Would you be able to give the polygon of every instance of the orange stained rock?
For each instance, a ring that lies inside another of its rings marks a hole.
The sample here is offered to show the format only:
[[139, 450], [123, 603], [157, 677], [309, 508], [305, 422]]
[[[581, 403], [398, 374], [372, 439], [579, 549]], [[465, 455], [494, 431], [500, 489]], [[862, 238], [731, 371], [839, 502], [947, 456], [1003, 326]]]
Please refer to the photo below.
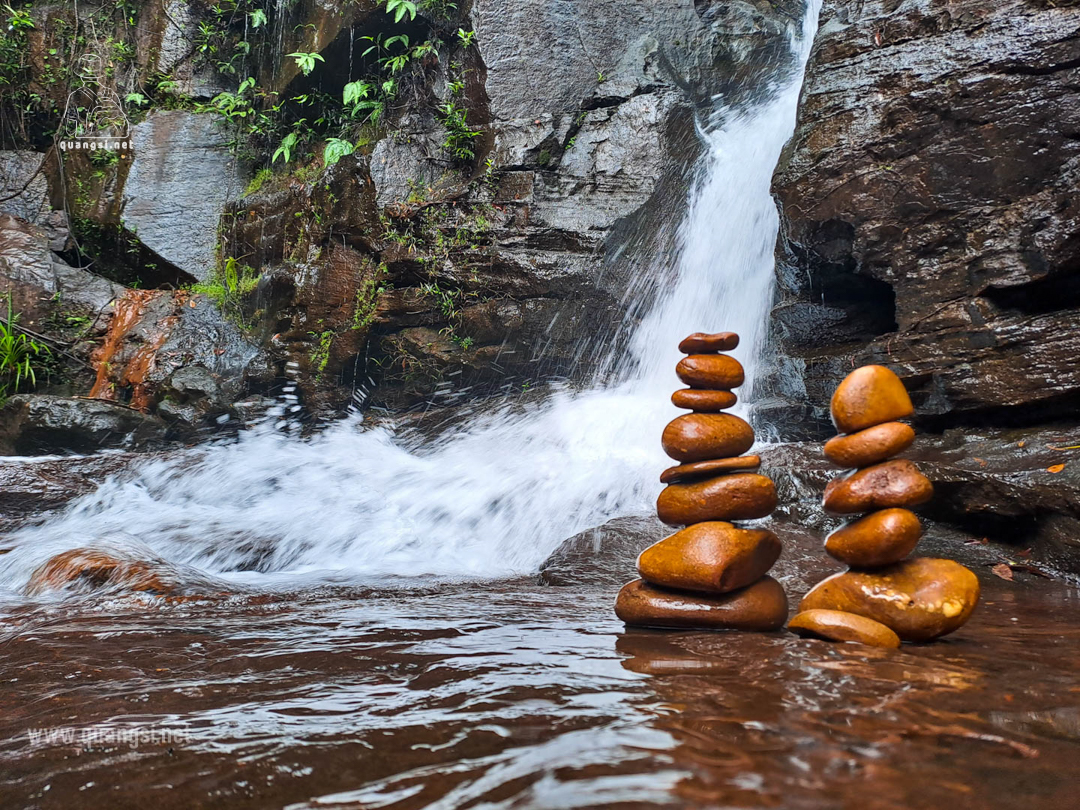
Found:
[[732, 391], [697, 389], [688, 388], [675, 391], [671, 397], [672, 403], [677, 407], [705, 413], [719, 412], [736, 405], [737, 397]]
[[822, 609], [814, 609], [798, 613], [788, 624], [789, 629], [799, 635], [843, 642], [855, 642], [883, 648], [898, 648], [902, 642], [893, 630], [877, 621], [855, 614], [836, 610]]
[[861, 468], [884, 461], [907, 449], [914, 442], [915, 432], [910, 426], [900, 422], [886, 422], [848, 435], [838, 436], [831, 439], [824, 445], [824, 452], [827, 458], [839, 466]]
[[713, 353], [734, 350], [739, 344], [739, 336], [733, 332], [706, 333], [696, 332], [681, 341], [678, 347], [680, 352], [687, 354], [700, 354]]
[[839, 610], [864, 616], [890, 627], [903, 641], [928, 641], [955, 631], [969, 619], [977, 604], [980, 591], [978, 579], [970, 570], [952, 560], [932, 558], [912, 558], [872, 571], [851, 570], [836, 574], [820, 582], [802, 599], [799, 612], [817, 609]]
[[152, 290], [134, 290], [130, 289], [114, 302], [114, 310], [108, 326], [104, 341], [91, 355], [91, 364], [96, 372], [96, 379], [89, 394], [89, 398], [115, 399], [115, 394], [109, 376], [113, 359], [122, 345], [125, 338], [138, 322], [143, 312], [145, 305], [157, 292]]
[[882, 423], [904, 418], [911, 415], [914, 411], [910, 398], [902, 382], [896, 374], [884, 366], [868, 365], [854, 370], [838, 386], [831, 400], [832, 422], [841, 433], [853, 433]]
[[933, 495], [933, 485], [909, 460], [892, 460], [863, 469], [852, 474], [834, 479], [827, 486], [824, 494], [823, 503], [825, 509], [836, 514], [849, 514], [893, 507], [911, 507], [927, 502]]
[[119, 558], [98, 550], [86, 548], [77, 548], [56, 555], [45, 562], [34, 571], [25, 589], [28, 595], [35, 595], [50, 590], [59, 590], [75, 584], [98, 588], [114, 585], [123, 585], [130, 590], [151, 592], [162, 594], [170, 592], [173, 588], [162, 581], [149, 564]]
[[777, 494], [773, 481], [766, 476], [750, 473], [734, 473], [698, 482], [668, 485], [660, 494], [657, 501], [657, 512], [660, 519], [670, 525], [688, 525], [706, 521], [748, 520], [764, 517], [771, 513], [777, 504]]
[[677, 376], [688, 386], [695, 389], [729, 390], [740, 386], [744, 382], [745, 376], [742, 365], [735, 359], [727, 355], [717, 354], [694, 354], [680, 360], [676, 367]]
[[781, 551], [781, 542], [768, 530], [739, 528], [727, 522], [711, 521], [692, 525], [662, 540], [643, 551], [637, 560], [637, 568], [643, 579], [652, 584], [675, 589], [721, 593], [744, 587], [763, 576], [777, 560]]
[[671, 483], [688, 480], [694, 480], [727, 472], [746, 471], [758, 468], [761, 460], [759, 455], [749, 455], [688, 463], [668, 468], [660, 476], [661, 483]]
[[787, 616], [787, 599], [784, 590], [775, 579], [765, 576], [747, 587], [724, 594], [709, 595], [668, 590], [652, 586], [641, 580], [634, 580], [622, 588], [617, 597], [615, 608], [616, 615], [628, 625], [667, 628], [729, 629], [763, 631], [780, 629]]
[[843, 526], [831, 533], [825, 541], [826, 552], [835, 558], [853, 567], [872, 567], [886, 565], [902, 560], [916, 547], [921, 535], [921, 527], [918, 517], [908, 509], [891, 508], [874, 512], [867, 516]]
[[694, 413], [677, 417], [666, 426], [661, 436], [662, 446], [667, 454], [678, 461], [689, 462], [740, 456], [754, 444], [754, 431], [745, 420], [732, 414]]

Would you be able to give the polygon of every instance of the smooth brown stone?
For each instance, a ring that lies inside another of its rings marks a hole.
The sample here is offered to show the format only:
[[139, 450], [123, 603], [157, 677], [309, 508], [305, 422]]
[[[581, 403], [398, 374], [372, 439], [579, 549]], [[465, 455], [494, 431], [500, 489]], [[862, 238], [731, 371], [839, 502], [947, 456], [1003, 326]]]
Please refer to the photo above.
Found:
[[671, 421], [665, 428], [662, 435], [662, 445], [667, 454], [678, 461], [689, 462], [740, 456], [753, 446], [754, 434], [752, 427], [740, 417], [730, 414], [693, 413], [680, 416]]
[[910, 460], [891, 460], [832, 480], [827, 486], [824, 494], [823, 503], [825, 509], [836, 514], [849, 514], [895, 507], [911, 507], [927, 502], [933, 495], [933, 485]]
[[628, 625], [679, 629], [684, 628], [727, 629], [762, 631], [775, 630], [783, 626], [788, 611], [786, 594], [780, 584], [773, 578], [766, 576], [745, 588], [725, 594], [709, 595], [670, 591], [654, 587], [639, 579], [626, 584], [618, 594], [615, 606], [616, 615]]
[[672, 403], [677, 407], [704, 413], [719, 412], [735, 405], [738, 397], [730, 391], [697, 389], [681, 389], [674, 392], [671, 397]]
[[835, 610], [815, 609], [798, 613], [787, 625], [790, 630], [803, 637], [807, 636], [842, 642], [855, 642], [882, 648], [898, 648], [901, 643], [899, 636], [890, 628], [881, 623], [860, 615]]
[[695, 524], [664, 539], [644, 550], [637, 560], [638, 571], [648, 583], [668, 588], [715, 593], [723, 593], [747, 586], [764, 575], [778, 559], [782, 548], [781, 543], [773, 533], [768, 530], [739, 528], [727, 522], [712, 521]]
[[738, 457], [708, 460], [683, 464], [666, 469], [660, 476], [661, 483], [671, 483], [688, 480], [694, 480], [706, 477], [712, 477], [719, 473], [753, 470], [760, 466], [760, 455], [749, 455]]
[[744, 382], [745, 376], [742, 365], [735, 359], [727, 355], [719, 354], [694, 354], [680, 360], [676, 367], [676, 372], [681, 381], [689, 387], [697, 389], [728, 390], [739, 387]]
[[739, 337], [735, 332], [706, 333], [698, 332], [690, 335], [681, 341], [678, 347], [679, 351], [686, 354], [700, 354], [713, 353], [734, 350], [739, 344]]
[[904, 559], [917, 546], [922, 530], [917, 516], [909, 510], [900, 508], [891, 508], [879, 511], [847, 524], [831, 533], [825, 541], [825, 550], [833, 557], [853, 567], [873, 567], [887, 565]]
[[851, 570], [834, 575], [820, 582], [801, 600], [800, 611], [819, 609], [841, 610], [870, 618], [891, 628], [904, 641], [928, 641], [955, 631], [966, 622], [976, 607], [980, 590], [978, 579], [970, 570], [952, 560], [931, 558], [912, 558], [871, 572]]
[[840, 433], [853, 433], [872, 426], [910, 416], [914, 411], [910, 398], [900, 378], [885, 366], [869, 365], [854, 370], [842, 381], [833, 394], [830, 409], [833, 423]]
[[764, 517], [771, 513], [777, 504], [777, 494], [773, 481], [766, 476], [752, 473], [734, 473], [699, 482], [668, 485], [660, 494], [657, 501], [657, 512], [661, 521], [670, 525], [689, 525], [706, 521], [748, 520]]
[[90, 548], [76, 548], [56, 555], [47, 560], [33, 572], [25, 588], [27, 595], [34, 595], [51, 590], [60, 590], [73, 586], [83, 589], [98, 589], [113, 586], [121, 586], [128, 590], [167, 594], [175, 591], [175, 585], [164, 582], [151, 564], [139, 561], [123, 559]]
[[900, 422], [886, 422], [849, 435], [834, 437], [825, 443], [824, 452], [827, 458], [839, 466], [861, 468], [884, 461], [904, 451], [914, 442], [915, 432], [910, 426]]

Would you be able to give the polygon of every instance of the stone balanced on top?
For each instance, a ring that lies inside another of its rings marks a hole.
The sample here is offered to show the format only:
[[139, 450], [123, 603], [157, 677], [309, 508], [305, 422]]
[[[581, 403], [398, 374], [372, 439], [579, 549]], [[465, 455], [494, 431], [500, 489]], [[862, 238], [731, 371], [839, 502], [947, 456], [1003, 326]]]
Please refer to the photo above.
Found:
[[670, 421], [662, 435], [663, 450], [680, 464], [664, 471], [659, 479], [667, 485], [657, 500], [658, 517], [668, 525], [686, 527], [643, 551], [636, 562], [641, 578], [627, 584], [619, 593], [615, 607], [616, 615], [628, 625], [670, 628], [776, 630], [787, 618], [787, 596], [778, 581], [766, 575], [781, 553], [781, 543], [771, 531], [740, 527], [728, 521], [763, 518], [775, 509], [778, 497], [771, 478], [752, 472], [760, 466], [760, 456], [744, 455], [754, 444], [754, 431], [744, 419], [723, 412], [738, 401], [732, 390], [744, 382], [744, 370], [738, 361], [722, 352], [737, 348], [739, 336], [729, 332], [713, 334], [694, 333], [678, 345], [687, 356], [678, 363], [676, 372], [687, 388], [674, 392], [672, 403], [693, 412]]
[[857, 469], [830, 482], [824, 493], [824, 508], [833, 514], [852, 515], [868, 513], [831, 533], [825, 543], [826, 552], [850, 568], [818, 583], [803, 599], [789, 626], [796, 633], [840, 641], [856, 641], [883, 647], [898, 647], [901, 641], [928, 641], [959, 629], [971, 615], [979, 598], [979, 581], [970, 570], [950, 559], [908, 558], [923, 533], [918, 518], [910, 509], [931, 499], [934, 487], [911, 461], [892, 458], [911, 446], [916, 434], [911, 427], [897, 420], [912, 416], [914, 409], [901, 380], [889, 369], [871, 364], [854, 370], [837, 388], [831, 400], [832, 421], [841, 435], [827, 441], [823, 452], [835, 465]]

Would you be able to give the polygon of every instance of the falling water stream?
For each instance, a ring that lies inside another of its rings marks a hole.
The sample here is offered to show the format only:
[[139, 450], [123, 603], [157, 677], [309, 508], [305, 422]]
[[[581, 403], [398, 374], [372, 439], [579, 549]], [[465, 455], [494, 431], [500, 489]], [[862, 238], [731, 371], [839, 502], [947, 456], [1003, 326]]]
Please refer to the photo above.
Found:
[[[677, 341], [688, 331], [735, 330], [752, 389], [770, 299], [777, 214], [769, 192], [771, 172], [793, 125], [801, 73], [816, 21], [817, 1], [793, 39], [793, 59], [749, 107], [718, 107], [698, 122], [703, 149], [673, 253], [646, 270], [663, 290], [626, 347], [628, 373], [615, 385], [558, 392], [539, 405], [484, 414], [425, 442], [351, 418], [307, 439], [265, 423], [234, 441], [145, 462], [64, 509], [2, 539], [0, 564], [0, 808], [305, 810], [713, 807], [800, 810], [1004, 810], [1074, 806], [1080, 787], [1080, 593], [1064, 584], [1011, 582], [983, 575], [983, 601], [970, 624], [938, 644], [887, 650], [798, 639], [788, 633], [666, 633], [622, 627], [611, 612], [614, 593], [632, 574], [632, 562], [608, 550], [578, 558], [589, 584], [540, 587], [533, 574], [564, 538], [615, 517], [650, 512], [664, 461], [657, 438], [668, 419]], [[194, 588], [174, 599], [110, 589], [23, 594], [34, 567], [59, 551], [89, 546], [158, 565]], [[777, 519], [785, 551], [773, 572], [795, 596], [830, 568], [813, 533]], [[957, 556], [982, 573], [981, 546], [935, 535], [922, 540], [925, 553]]]

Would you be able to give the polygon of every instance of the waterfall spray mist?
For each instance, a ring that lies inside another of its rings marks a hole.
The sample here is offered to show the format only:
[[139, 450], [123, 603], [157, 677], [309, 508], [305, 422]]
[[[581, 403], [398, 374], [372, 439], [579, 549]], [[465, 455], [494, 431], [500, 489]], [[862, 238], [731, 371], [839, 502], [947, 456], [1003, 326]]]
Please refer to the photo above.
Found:
[[12, 552], [0, 558], [0, 583], [18, 590], [41, 561], [63, 550], [87, 545], [137, 555], [141, 550], [221, 576], [266, 583], [299, 577], [456, 576], [492, 577], [532, 571], [566, 537], [617, 516], [650, 511], [659, 488], [655, 475], [666, 465], [657, 437], [676, 410], [668, 403], [679, 339], [691, 331], [737, 330], [743, 338], [737, 354], [749, 373], [743, 399], [752, 387], [770, 305], [777, 214], [770, 192], [771, 173], [793, 127], [802, 72], [816, 23], [819, 0], [812, 0], [803, 28], [794, 38], [791, 64], [751, 109], [731, 110], [722, 105], [698, 127], [704, 147], [680, 230], [677, 270], [630, 341], [635, 373], [617, 386], [576, 393], [564, 390], [527, 411], [489, 413], [418, 448], [405, 449], [386, 428], [364, 430], [357, 420], [346, 420], [307, 440], [288, 436], [266, 427], [249, 431], [235, 443], [192, 450], [178, 457], [149, 461], [120, 479], [111, 480], [40, 525], [15, 533]]

